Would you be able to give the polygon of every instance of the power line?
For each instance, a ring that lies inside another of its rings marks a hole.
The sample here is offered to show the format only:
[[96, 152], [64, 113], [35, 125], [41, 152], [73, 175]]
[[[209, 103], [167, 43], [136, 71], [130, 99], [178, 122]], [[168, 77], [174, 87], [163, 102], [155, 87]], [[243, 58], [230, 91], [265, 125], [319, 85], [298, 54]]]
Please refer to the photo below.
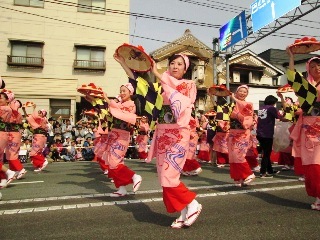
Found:
[[[23, 11], [6, 7], [0, 6], [0, 8], [1, 8], [22, 13], [31, 15], [43, 18], [66, 23], [93, 29], [106, 31], [117, 34], [125, 35], [142, 39], [146, 39], [147, 40], [160, 42], [168, 44], [172, 42], [166, 41], [142, 36], [138, 36], [134, 34], [130, 34], [112, 30], [90, 26], [82, 24], [72, 22], [55, 18], [44, 16], [37, 14]], [[129, 15], [138, 17], [142, 17], [143, 16], [147, 18], [152, 15], [148, 15], [133, 13], [131, 13], [123, 11], [108, 9], [106, 9], [107, 12], [121, 14]], [[61, 1], [58, 0], [54, 2], [50, 1], [45, 1], [47, 2], [64, 5], [69, 6], [74, 6], [88, 8], [92, 9], [92, 7], [90, 6]], [[291, 39], [292, 37], [290, 36], [295, 36], [294, 40], [295, 39], [297, 38], [297, 34], [294, 34], [277, 32], [277, 34], [273, 33], [271, 35], [283, 38], [287, 38]], [[220, 28], [220, 26], [214, 25], [212, 25], [212, 28]], [[176, 20], [181, 22], [181, 23], [185, 20], [180, 20], [176, 19]], [[298, 25], [298, 26], [307, 27], [307, 26], [302, 25]], [[154, 15], [152, 19], [156, 19], [156, 15], [155, 17]], [[187, 45], [180, 44], [180, 45], [185, 46]], [[100, 9], [105, 9], [103, 8], [97, 8]], [[168, 19], [166, 20], [170, 19], [172, 18], [166, 18]], [[316, 28], [314, 29], [320, 29], [318, 28], [314, 27]], [[212, 50], [210, 49], [205, 49], [208, 50]], [[158, 17], [161, 18], [163, 17]], [[313, 36], [316, 37], [318, 36]]]
[[92, 10], [116, 14], [118, 14], [130, 16], [143, 18], [155, 20], [172, 22], [192, 25], [199, 26], [212, 28], [219, 27], [219, 25], [216, 25], [208, 23], [198, 22], [186, 20], [170, 18], [166, 17], [157, 16], [145, 14], [136, 13], [119, 10], [105, 8], [96, 6], [92, 6], [81, 4], [70, 2], [58, 0], [53, 1], [47, 0], [49, 1], [46, 0], [46, 2], [54, 4], [68, 6], [80, 8], [79, 7], [86, 9], [92, 9]]
[[[226, 11], [228, 11], [229, 7], [233, 7], [232, 8], [237, 10], [240, 11], [244, 11], [242, 10], [248, 11], [251, 9], [249, 8], [240, 6], [231, 4], [228, 4], [224, 2], [222, 2], [211, 0], [206, 0], [209, 2], [216, 3], [224, 6], [225, 8], [226, 6]], [[217, 5], [212, 5], [215, 6]]]
[[[173, 42], [161, 40], [148, 37], [139, 36], [130, 34], [107, 29], [96, 27], [86, 25], [72, 22], [55, 18], [41, 15], [39, 14], [32, 13], [19, 10], [5, 7], [4, 6], [0, 6], [0, 8], [8, 10], [17, 12], [34, 16], [42, 18], [65, 23], [78, 26], [99, 30], [105, 31], [117, 34], [125, 35], [133, 37], [135, 37], [148, 40], [160, 42], [168, 44]], [[190, 45], [178, 44], [176, 45], [184, 46], [188, 47]], [[208, 48], [202, 48], [200, 49], [210, 50], [212, 49]]]
[[193, 5], [201, 6], [214, 9], [237, 13], [239, 12], [239, 9], [237, 8], [228, 8], [221, 6], [209, 4], [199, 2], [190, 0], [178, 0], [178, 1], [186, 3], [195, 4]]

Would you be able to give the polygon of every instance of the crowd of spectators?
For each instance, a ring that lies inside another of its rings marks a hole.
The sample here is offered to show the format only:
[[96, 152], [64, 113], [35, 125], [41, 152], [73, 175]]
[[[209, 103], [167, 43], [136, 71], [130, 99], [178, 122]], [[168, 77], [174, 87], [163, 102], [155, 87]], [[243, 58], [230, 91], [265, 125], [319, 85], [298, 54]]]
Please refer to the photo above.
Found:
[[[58, 119], [52, 118], [48, 118], [48, 129], [47, 144], [45, 149], [43, 153], [49, 160], [52, 159], [52, 161], [79, 161], [81, 160], [90, 161], [94, 159], [93, 145], [95, 124], [86, 118], [83, 118], [79, 121], [74, 124], [71, 115], [70, 119], [62, 119], [60, 116]], [[20, 150], [20, 158], [21, 162], [27, 162], [28, 158], [28, 154], [31, 148], [32, 138], [33, 134], [28, 124], [25, 122], [23, 125], [22, 140]]]
[[[92, 121], [84, 117], [75, 124], [71, 115], [70, 119], [63, 119], [60, 117], [56, 119], [52, 117], [48, 119], [48, 127], [47, 144], [43, 152], [46, 158], [50, 161], [91, 161], [95, 158], [94, 151], [94, 143], [96, 124]], [[24, 125], [23, 123], [22, 140], [20, 150], [20, 155], [19, 157], [21, 162], [27, 162], [29, 158], [29, 154], [31, 147], [33, 133], [26, 121], [23, 119]], [[133, 134], [131, 138], [130, 146], [125, 157], [128, 159], [134, 159], [138, 157], [135, 140], [136, 135]]]

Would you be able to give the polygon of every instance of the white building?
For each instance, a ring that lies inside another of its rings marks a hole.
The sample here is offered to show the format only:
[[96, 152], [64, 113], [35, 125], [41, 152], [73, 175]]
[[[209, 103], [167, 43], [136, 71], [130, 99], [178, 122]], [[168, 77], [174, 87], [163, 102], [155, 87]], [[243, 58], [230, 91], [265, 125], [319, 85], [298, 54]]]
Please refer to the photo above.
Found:
[[23, 0], [2, 0], [0, 7], [1, 11], [0, 18], [0, 74], [6, 83], [6, 88], [12, 90], [17, 98], [23, 102], [32, 101], [36, 103], [38, 108], [48, 109], [50, 116], [57, 117], [61, 115], [66, 119], [71, 115], [80, 114], [81, 109], [89, 106], [76, 90], [78, 86], [92, 82], [104, 89], [109, 96], [115, 96], [118, 92], [121, 84], [127, 82], [126, 75], [118, 63], [112, 58], [117, 47], [129, 41], [129, 15], [116, 13], [129, 11], [129, 0], [71, 0], [67, 2], [63, 1]]

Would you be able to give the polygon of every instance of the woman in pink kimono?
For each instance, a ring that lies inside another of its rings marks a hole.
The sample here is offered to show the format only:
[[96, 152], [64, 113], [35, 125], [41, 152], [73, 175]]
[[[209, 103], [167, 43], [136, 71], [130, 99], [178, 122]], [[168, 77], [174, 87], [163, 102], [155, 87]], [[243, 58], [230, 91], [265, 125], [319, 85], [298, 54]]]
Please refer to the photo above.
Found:
[[258, 117], [254, 112], [253, 117], [253, 124], [250, 129], [251, 131], [250, 139], [249, 144], [248, 150], [245, 157], [251, 169], [255, 172], [260, 172], [260, 168], [258, 160], [257, 161], [258, 156], [258, 152], [257, 147], [258, 141], [256, 137], [256, 133]]
[[306, 68], [308, 75], [307, 79], [304, 78], [301, 73], [295, 71], [294, 60], [294, 55], [288, 46], [287, 50], [289, 57], [289, 66], [287, 73], [288, 82], [294, 90], [298, 98], [303, 114], [301, 114], [291, 134], [291, 138], [296, 142], [296, 146], [300, 146], [300, 149], [293, 148], [293, 155], [296, 157], [301, 157], [301, 159], [305, 176], [305, 186], [307, 194], [315, 198], [315, 202], [311, 206], [312, 209], [320, 211], [320, 142], [319, 138], [320, 134], [320, 57], [312, 57], [306, 64]]
[[234, 100], [235, 104], [230, 116], [230, 127], [228, 143], [230, 170], [230, 175], [232, 179], [234, 179], [236, 186], [244, 186], [251, 182], [255, 177], [245, 157], [246, 156], [251, 138], [251, 128], [253, 124], [253, 104], [245, 101], [245, 100], [248, 95], [248, 85], [242, 85], [237, 88], [236, 94], [232, 94], [232, 99]]
[[167, 71], [160, 75], [157, 70], [156, 64], [153, 65], [153, 72], [158, 79], [160, 79], [163, 92], [163, 104], [156, 129], [153, 138], [148, 157], [148, 162], [155, 156], [157, 160], [157, 170], [160, 183], [163, 189], [163, 200], [168, 213], [181, 212], [181, 214], [171, 225], [172, 228], [180, 228], [184, 226], [191, 226], [197, 219], [202, 209], [202, 205], [196, 200], [196, 193], [190, 191], [180, 180], [180, 175], [186, 160], [189, 147], [190, 137], [190, 127], [189, 123], [191, 118], [192, 109], [196, 98], [196, 87], [194, 81], [182, 79], [189, 66], [189, 60], [187, 56], [180, 54], [175, 54], [169, 58], [169, 66]]
[[110, 194], [111, 197], [121, 197], [127, 195], [126, 185], [133, 184], [133, 192], [138, 191], [142, 181], [142, 177], [134, 172], [124, 164], [124, 158], [130, 142], [130, 134], [132, 126], [136, 123], [136, 107], [134, 103], [131, 99], [131, 95], [133, 94], [134, 90], [131, 84], [128, 83], [120, 87], [120, 95], [121, 101], [110, 100], [104, 92], [105, 101], [108, 103], [110, 113], [113, 117], [113, 122], [111, 130], [108, 134], [108, 142], [107, 151], [105, 151], [102, 157], [106, 162], [109, 167], [109, 171], [108, 176], [113, 179], [115, 185], [119, 190]]
[[[191, 226], [195, 221], [201, 212], [202, 206], [195, 200], [196, 194], [188, 189], [180, 180], [180, 176], [186, 159], [189, 146], [190, 136], [190, 130], [189, 123], [194, 102], [196, 98], [196, 87], [193, 81], [183, 79], [183, 76], [186, 72], [189, 66], [189, 59], [185, 55], [177, 54], [169, 58], [169, 69], [162, 75], [159, 74], [155, 63], [153, 65], [153, 72], [158, 79], [160, 79], [163, 91], [162, 95], [164, 104], [159, 115], [158, 122], [153, 137], [148, 156], [147, 162], [151, 161], [154, 156], [157, 160], [157, 167], [158, 177], [163, 190], [163, 200], [168, 213], [181, 212], [180, 217], [175, 220], [171, 225], [172, 228], [181, 228], [184, 226]], [[130, 79], [139, 79], [127, 65], [122, 57], [115, 53], [114, 58], [118, 61], [125, 71]]]
[[230, 113], [232, 108], [231, 104], [224, 103], [226, 104], [218, 104], [216, 113], [217, 112], [215, 120], [216, 120], [216, 133], [213, 139], [213, 149], [216, 153], [217, 161], [217, 167], [220, 168], [225, 166], [225, 164], [229, 164], [228, 147], [228, 143], [230, 124]]
[[9, 104], [14, 98], [14, 97], [13, 93], [3, 89], [0, 93], [0, 180], [1, 178], [0, 184], [0, 188], [3, 188], [8, 186], [16, 177], [16, 172], [9, 169], [3, 165], [3, 159], [6, 146], [7, 146], [9, 137], [8, 136], [7, 130], [10, 120], [12, 114], [12, 110]]
[[94, 146], [94, 150], [95, 156], [99, 165], [101, 170], [103, 171], [105, 175], [108, 175], [109, 171], [109, 167], [106, 163], [106, 161], [102, 159], [102, 157], [104, 153], [107, 149], [108, 143], [108, 127], [106, 126], [103, 127], [101, 123], [101, 121], [99, 118], [99, 123], [95, 132]]
[[150, 129], [148, 122], [148, 120], [146, 116], [143, 116], [140, 120], [138, 124], [138, 134], [136, 140], [136, 141], [138, 145], [138, 155], [141, 162], [145, 162], [146, 158], [147, 160], [148, 152], [148, 144], [149, 138], [148, 134]]
[[27, 114], [25, 107], [21, 107], [24, 113], [29, 124], [33, 130], [32, 148], [30, 152], [30, 158], [33, 165], [35, 169], [33, 171], [38, 172], [42, 171], [46, 166], [47, 168], [48, 163], [47, 159], [43, 156], [43, 151], [45, 147], [47, 139], [48, 123], [46, 116], [47, 115], [47, 111], [43, 109], [36, 111], [36, 105], [33, 105], [33, 113], [30, 115]]
[[207, 133], [205, 129], [200, 136], [200, 141], [198, 154], [197, 157], [199, 161], [199, 162], [204, 163], [211, 163], [210, 152], [210, 145], [207, 141]]
[[190, 128], [190, 135], [189, 148], [184, 166], [183, 165], [183, 170], [182, 174], [186, 176], [194, 176], [200, 174], [202, 171], [201, 165], [199, 163], [195, 158], [195, 154], [199, 138], [197, 131], [197, 128], [199, 128], [199, 122], [194, 113], [189, 122]]
[[24, 168], [19, 159], [19, 154], [21, 143], [21, 134], [20, 129], [22, 129], [22, 116], [18, 111], [22, 106], [21, 102], [18, 100], [13, 100], [10, 104], [11, 110], [12, 108], [12, 113], [8, 130], [8, 142], [6, 150], [6, 157], [9, 163], [9, 168], [12, 170], [17, 172], [17, 176], [16, 177], [17, 179], [21, 179], [26, 173], [27, 172]]
[[108, 175], [109, 171], [109, 167], [106, 163], [106, 162], [102, 157], [108, 147], [108, 134], [109, 132], [108, 117], [110, 117], [108, 110], [108, 106], [105, 100], [100, 97], [87, 94], [85, 97], [86, 100], [91, 103], [94, 108], [92, 111], [94, 113], [94, 117], [96, 117], [98, 122], [98, 124], [94, 132], [95, 137], [93, 143], [94, 141], [94, 151], [95, 157], [99, 165], [101, 170], [103, 171], [105, 175]]

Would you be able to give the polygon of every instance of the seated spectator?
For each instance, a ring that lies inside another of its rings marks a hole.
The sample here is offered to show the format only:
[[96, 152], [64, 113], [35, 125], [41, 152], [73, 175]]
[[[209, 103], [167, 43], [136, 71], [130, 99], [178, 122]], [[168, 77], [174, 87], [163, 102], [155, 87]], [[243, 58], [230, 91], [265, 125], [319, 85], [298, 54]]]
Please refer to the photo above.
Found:
[[22, 133], [22, 137], [23, 139], [27, 139], [31, 140], [32, 139], [32, 135], [33, 135], [31, 131], [30, 130], [30, 126], [26, 123], [24, 124], [26, 124], [24, 129]]
[[72, 142], [70, 137], [67, 137], [63, 143], [63, 147], [67, 148], [67, 147], [71, 146], [71, 144]]
[[75, 162], [76, 161], [82, 161], [83, 159], [82, 152], [82, 148], [76, 148]]
[[54, 143], [50, 146], [50, 151], [48, 155], [54, 160], [52, 161], [57, 161], [61, 159], [59, 150], [58, 149], [57, 145], [58, 144]]
[[77, 138], [84, 140], [85, 132], [83, 130], [82, 125], [78, 125], [76, 129], [75, 128], [74, 136], [75, 134], [75, 139], [79, 139]]
[[76, 141], [76, 154], [75, 159], [76, 161], [80, 161], [83, 160], [82, 151], [83, 144], [82, 142], [82, 138], [77, 138]]
[[62, 135], [64, 140], [69, 137], [71, 140], [72, 136], [72, 133], [73, 125], [72, 125], [70, 120], [69, 119], [67, 120], [66, 121], [64, 124], [63, 123], [61, 128], [62, 130]]
[[82, 150], [82, 154], [83, 158], [85, 161], [89, 161], [93, 160], [95, 155], [94, 154], [94, 149], [93, 142], [89, 136], [85, 141], [83, 145], [84, 148]]
[[82, 147], [83, 145], [84, 139], [80, 138], [76, 138], [76, 147]]
[[93, 141], [91, 137], [87, 137], [83, 143], [83, 147], [87, 147], [90, 146], [91, 143], [93, 143]]
[[27, 162], [29, 157], [29, 153], [31, 149], [31, 143], [29, 139], [22, 139], [20, 147], [19, 155], [19, 159], [21, 163], [25, 163]]
[[76, 145], [75, 141], [71, 141], [71, 145], [66, 148], [66, 154], [62, 155], [61, 154], [61, 158], [65, 161], [75, 161], [76, 151]]
[[63, 145], [60, 139], [57, 139], [56, 144], [57, 150], [59, 153], [60, 156], [63, 150]]
[[87, 131], [84, 137], [85, 139], [89, 138], [93, 139], [94, 137], [94, 130], [92, 129], [95, 129], [91, 127], [91, 124], [88, 128], [87, 126]]
[[57, 141], [58, 139], [61, 140], [62, 138], [62, 131], [61, 126], [59, 122], [56, 122], [53, 128], [54, 136], [54, 141]]

